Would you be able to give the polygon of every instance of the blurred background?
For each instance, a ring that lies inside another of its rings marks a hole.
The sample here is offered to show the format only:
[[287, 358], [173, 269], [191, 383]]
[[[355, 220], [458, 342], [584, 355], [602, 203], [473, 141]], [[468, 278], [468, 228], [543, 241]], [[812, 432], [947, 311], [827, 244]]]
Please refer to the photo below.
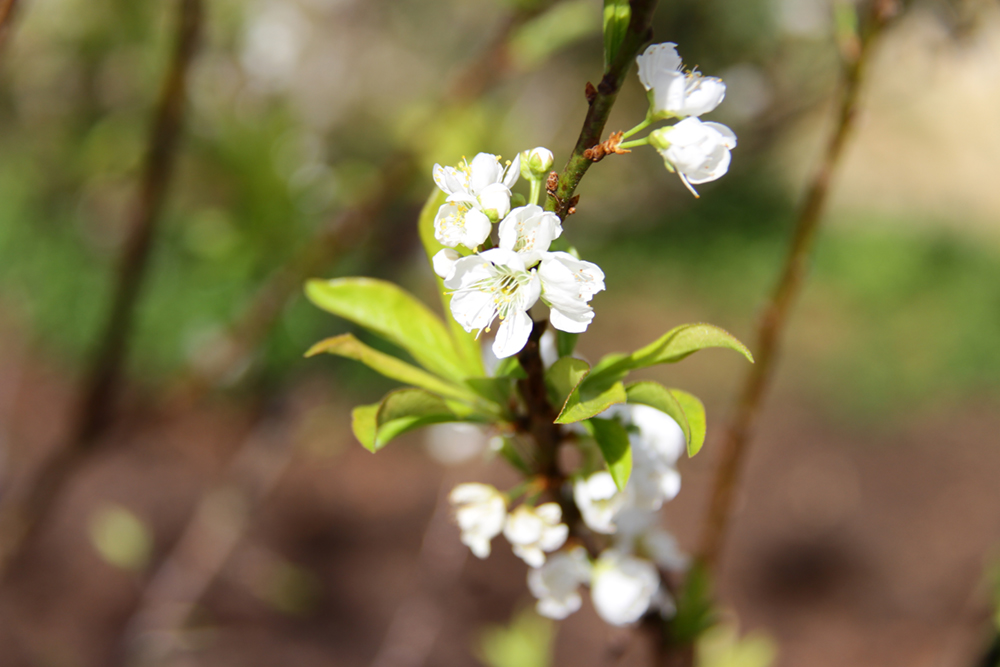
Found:
[[[548, 646], [557, 665], [645, 664], [642, 643], [600, 622], [589, 605], [558, 627], [505, 625], [530, 603], [523, 564], [501, 547], [487, 562], [467, 557], [441, 498], [458, 481], [510, 482], [512, 473], [480, 456], [482, 433], [437, 431], [435, 448], [415, 433], [373, 456], [353, 441], [349, 408], [375, 400], [392, 385], [356, 364], [301, 355], [313, 342], [351, 327], [304, 301], [303, 278], [366, 275], [394, 280], [433, 303], [434, 284], [416, 234], [416, 215], [431, 189], [430, 166], [487, 151], [506, 156], [542, 144], [566, 160], [585, 112], [584, 85], [603, 71], [598, 0], [205, 0], [202, 38], [189, 72], [185, 126], [128, 341], [126, 383], [110, 410], [113, 418], [78, 465], [0, 592], [0, 666], [125, 665], [545, 666]], [[862, 96], [862, 117], [836, 177], [807, 288], [797, 307], [746, 470], [720, 583], [720, 597], [747, 629], [764, 631], [777, 642], [780, 666], [974, 666], [989, 639], [989, 577], [1000, 537], [1000, 6], [990, 0], [913, 2], [879, 42]], [[76, 403], [104, 329], [136, 201], [156, 100], [171, 58], [179, 1], [23, 0], [0, 53], [0, 490], [26, 486], [73, 432]], [[663, 0], [655, 18], [656, 41], [676, 41], [687, 64], [727, 81], [727, 100], [710, 118], [731, 125], [739, 136], [730, 173], [693, 199], [651, 148], [609, 158], [589, 171], [568, 228], [583, 256], [604, 268], [609, 289], [594, 300], [597, 316], [579, 349], [591, 358], [643, 345], [678, 323], [708, 320], [752, 344], [756, 314], [777, 277], [799, 202], [832, 127], [839, 58], [834, 11], [827, 0]], [[746, 369], [736, 356], [709, 351], [647, 375], [700, 395], [709, 411], [709, 439], [702, 456], [681, 462], [685, 488], [664, 512], [684, 548], [695, 548], [715, 460], [713, 445]], [[645, 93], [632, 73], [608, 129], [632, 128], [645, 114]]]

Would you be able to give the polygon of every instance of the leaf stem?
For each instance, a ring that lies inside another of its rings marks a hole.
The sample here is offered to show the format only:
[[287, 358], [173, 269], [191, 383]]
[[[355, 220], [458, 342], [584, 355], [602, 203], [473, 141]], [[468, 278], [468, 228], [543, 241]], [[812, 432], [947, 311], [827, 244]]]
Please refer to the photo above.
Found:
[[533, 178], [530, 182], [530, 191], [528, 203], [537, 206], [542, 189], [542, 180]]

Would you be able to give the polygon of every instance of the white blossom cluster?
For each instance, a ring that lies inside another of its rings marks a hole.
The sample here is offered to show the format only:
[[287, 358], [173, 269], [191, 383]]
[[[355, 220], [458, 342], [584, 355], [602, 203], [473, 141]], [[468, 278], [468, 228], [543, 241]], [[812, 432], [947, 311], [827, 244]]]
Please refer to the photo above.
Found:
[[462, 484], [453, 489], [450, 499], [455, 508], [462, 540], [480, 559], [490, 555], [490, 541], [502, 532], [515, 551], [530, 567], [527, 585], [537, 600], [537, 612], [550, 618], [563, 619], [582, 607], [581, 586], [589, 586], [594, 607], [603, 620], [616, 626], [631, 624], [653, 609], [668, 616], [674, 612], [674, 604], [661, 582], [660, 571], [681, 571], [688, 565], [673, 536], [659, 527], [657, 511], [680, 491], [680, 477], [675, 465], [684, 449], [684, 434], [671, 417], [653, 408], [641, 405], [618, 405], [601, 414], [605, 418], [619, 419], [628, 429], [633, 455], [633, 473], [626, 488], [620, 492], [606, 470], [576, 477], [571, 493], [587, 529], [608, 537], [609, 545], [593, 559], [575, 539], [566, 544], [569, 531], [558, 505], [550, 502], [533, 508], [523, 504], [508, 514], [506, 497], [494, 487], [483, 484]]
[[650, 104], [649, 113], [643, 127], [652, 122], [671, 118], [680, 119], [676, 124], [654, 130], [647, 139], [660, 153], [669, 171], [677, 173], [687, 188], [698, 197], [693, 185], [714, 181], [727, 173], [731, 158], [730, 150], [736, 147], [736, 135], [731, 129], [721, 123], [701, 121], [699, 117], [712, 111], [721, 103], [725, 95], [726, 87], [720, 78], [706, 77], [695, 71], [685, 71], [675, 43], [652, 44], [637, 58], [639, 79], [647, 91]]
[[[539, 300], [549, 307], [549, 320], [554, 328], [571, 333], [582, 333], [595, 316], [589, 302], [596, 293], [604, 289], [604, 274], [596, 264], [580, 260], [567, 252], [548, 250], [563, 231], [559, 217], [533, 202], [511, 209], [512, 188], [523, 172], [536, 183], [543, 178], [553, 161], [552, 153], [545, 148], [536, 148], [517, 157], [504, 167], [496, 155], [481, 152], [470, 162], [464, 161], [455, 167], [433, 166], [434, 182], [449, 196], [437, 213], [434, 223], [435, 239], [446, 247], [433, 256], [434, 269], [452, 294], [451, 311], [454, 318], [468, 332], [490, 331], [491, 324], [499, 317], [500, 322], [492, 348], [497, 359], [512, 356], [524, 347], [532, 330], [532, 320], [528, 312]], [[495, 222], [497, 226], [497, 246], [485, 249]]]

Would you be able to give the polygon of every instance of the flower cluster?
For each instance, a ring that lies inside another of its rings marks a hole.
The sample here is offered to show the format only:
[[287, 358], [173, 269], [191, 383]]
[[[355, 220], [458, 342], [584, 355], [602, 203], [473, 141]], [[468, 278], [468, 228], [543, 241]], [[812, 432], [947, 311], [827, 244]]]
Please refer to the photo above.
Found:
[[675, 466], [684, 449], [684, 435], [675, 421], [666, 414], [645, 405], [615, 405], [600, 416], [619, 420], [627, 429], [633, 454], [633, 472], [626, 488], [620, 492], [608, 471], [579, 474], [572, 485], [572, 495], [586, 529], [607, 537], [607, 547], [593, 558], [575, 539], [558, 551], [567, 541], [569, 526], [560, 522], [562, 514], [557, 503], [547, 503], [534, 508], [523, 504], [508, 515], [505, 496], [491, 486], [480, 484], [461, 484], [452, 491], [451, 501], [455, 505], [463, 542], [481, 559], [490, 554], [489, 540], [503, 532], [515, 551], [532, 569], [528, 573], [528, 587], [537, 599], [537, 612], [553, 619], [563, 619], [583, 606], [580, 586], [590, 586], [593, 605], [601, 618], [612, 625], [628, 625], [653, 609], [669, 616], [674, 610], [673, 602], [661, 584], [660, 571], [681, 571], [688, 565], [673, 536], [658, 526], [657, 511], [680, 491], [680, 477]]
[[[539, 184], [552, 163], [552, 153], [545, 148], [537, 148], [516, 157], [513, 162], [503, 167], [498, 156], [480, 152], [471, 162], [464, 161], [455, 167], [433, 166], [434, 183], [448, 196], [437, 212], [434, 223], [435, 239], [444, 246], [432, 259], [435, 272], [444, 280], [445, 287], [452, 292], [451, 311], [454, 318], [468, 332], [490, 331], [491, 324], [499, 317], [500, 321], [492, 349], [497, 358], [511, 357], [525, 346], [532, 328], [532, 319], [527, 313], [539, 300], [549, 307], [549, 320], [554, 328], [571, 333], [580, 333], [586, 330], [594, 315], [590, 301], [596, 293], [604, 289], [604, 275], [598, 266], [563, 251], [550, 251], [550, 246], [563, 232], [560, 217], [533, 202], [511, 209], [512, 189], [522, 174], [531, 182], [533, 201], [540, 191]], [[497, 242], [494, 246], [490, 235], [497, 222]]]
[[655, 130], [641, 143], [648, 143], [658, 150], [669, 171], [677, 173], [686, 187], [697, 197], [694, 185], [716, 180], [727, 172], [731, 158], [730, 150], [736, 147], [736, 136], [730, 128], [719, 123], [701, 121], [699, 117], [712, 111], [721, 103], [725, 95], [726, 85], [717, 77], [706, 77], [695, 71], [684, 71], [682, 61], [676, 50], [676, 44], [670, 42], [650, 45], [637, 59], [639, 77], [648, 94], [650, 106], [646, 120], [632, 131], [624, 133], [625, 138], [656, 121], [673, 118], [680, 120], [676, 124]]

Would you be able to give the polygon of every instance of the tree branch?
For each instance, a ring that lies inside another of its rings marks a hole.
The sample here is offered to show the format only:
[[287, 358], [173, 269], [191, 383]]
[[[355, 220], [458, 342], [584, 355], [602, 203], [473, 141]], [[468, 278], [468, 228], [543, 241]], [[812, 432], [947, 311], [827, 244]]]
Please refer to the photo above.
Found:
[[147, 269], [154, 235], [172, 175], [185, 108], [187, 75], [200, 34], [202, 19], [202, 0], [180, 0], [174, 52], [164, 81], [151, 130], [137, 198], [116, 281], [112, 306], [90, 368], [81, 385], [81, 397], [72, 418], [67, 442], [43, 467], [23, 499], [6, 497], [0, 509], [0, 580], [9, 572], [10, 563], [27, 537], [46, 517], [65, 482], [92, 448], [110, 420], [121, 379], [136, 308]]
[[17, 6], [17, 0], [0, 0], [0, 48], [1, 50], [6, 40], [7, 35], [10, 31]]
[[798, 214], [794, 233], [780, 278], [761, 316], [756, 333], [755, 363], [748, 372], [735, 413], [722, 437], [722, 458], [715, 475], [714, 485], [698, 558], [713, 570], [717, 566], [729, 521], [737, 480], [774, 366], [791, 308], [802, 288], [818, 230], [823, 217], [832, 179], [840, 162], [846, 144], [855, 129], [859, 106], [859, 94], [870, 59], [872, 48], [887, 21], [897, 12], [897, 2], [893, 0], [876, 0], [871, 3], [863, 34], [853, 45], [853, 52], [845, 50], [846, 67], [842, 86], [836, 126], [829, 140], [823, 159], [810, 184]]
[[601, 144], [601, 137], [618, 94], [639, 52], [652, 39], [651, 20], [659, 0], [631, 0], [631, 17], [626, 35], [615, 57], [596, 89], [589, 84], [587, 90], [589, 108], [575, 147], [555, 187], [549, 190], [549, 196], [546, 202], [546, 210], [555, 211], [563, 221], [570, 213], [575, 203], [574, 196], [580, 181], [594, 161], [584, 154], [587, 150]]

